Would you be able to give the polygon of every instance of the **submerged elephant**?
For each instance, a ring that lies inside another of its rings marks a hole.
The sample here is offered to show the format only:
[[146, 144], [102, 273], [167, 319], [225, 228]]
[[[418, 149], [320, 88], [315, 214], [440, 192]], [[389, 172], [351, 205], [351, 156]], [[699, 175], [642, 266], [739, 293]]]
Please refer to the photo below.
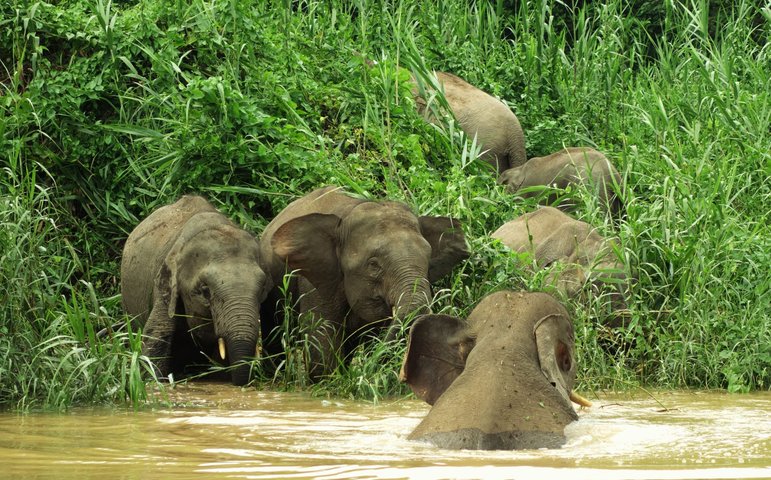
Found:
[[596, 291], [608, 295], [612, 313], [606, 325], [612, 329], [626, 324], [627, 304], [625, 294], [629, 281], [625, 266], [618, 258], [614, 250], [615, 242], [604, 238], [589, 224], [575, 219], [555, 208], [545, 206], [507, 222], [491, 235], [516, 252], [530, 252], [533, 256], [537, 268], [542, 269], [558, 264], [550, 280], [561, 293], [571, 298], [579, 297], [582, 293], [585, 285], [588, 281]]
[[418, 317], [412, 326], [400, 376], [417, 396], [433, 406], [427, 415], [407, 438], [426, 441], [442, 448], [500, 450], [546, 448], [557, 448], [565, 442], [564, 427], [578, 418], [570, 400], [588, 406], [588, 402], [573, 392], [576, 372], [573, 325], [565, 308], [549, 294], [502, 291], [486, 296], [465, 320], [447, 315], [425, 315]]
[[[596, 193], [599, 204], [615, 215], [619, 214], [622, 208], [621, 201], [616, 194], [614, 188], [619, 188], [622, 184], [621, 176], [605, 155], [594, 149], [585, 147], [567, 148], [543, 157], [534, 157], [522, 165], [507, 170], [500, 174], [498, 182], [507, 185], [507, 189], [513, 193], [519, 192], [525, 198], [537, 195], [537, 191], [519, 191], [530, 187], [541, 186], [565, 189], [571, 186], [585, 186]], [[569, 209], [572, 205], [571, 199], [565, 197], [559, 205], [561, 209]], [[558, 193], [547, 196], [546, 201], [551, 204], [557, 200]]]
[[261, 240], [262, 255], [266, 259], [269, 273], [274, 283], [281, 286], [284, 274], [297, 270], [300, 276], [295, 285], [300, 299], [300, 314], [312, 311], [322, 324], [312, 332], [311, 373], [314, 377], [331, 372], [336, 367], [344, 342], [371, 327], [390, 325], [389, 336], [393, 337], [400, 325], [392, 319], [402, 319], [411, 312], [425, 310], [431, 299], [430, 283], [449, 273], [454, 266], [468, 256], [465, 238], [458, 222], [446, 217], [415, 216], [404, 203], [388, 201], [368, 201], [357, 199], [340, 192], [339, 187], [330, 186], [316, 190], [288, 205], [266, 228]]
[[[461, 129], [471, 138], [476, 136], [484, 154], [480, 157], [496, 168], [498, 174], [508, 169], [524, 164], [527, 160], [524, 134], [516, 115], [501, 101], [454, 75], [443, 72], [435, 72], [436, 79], [443, 88], [445, 98]], [[430, 121], [437, 122], [435, 116], [427, 112], [427, 101], [416, 86], [412, 91], [420, 113], [426, 115]], [[413, 75], [413, 83], [417, 83]]]
[[262, 268], [258, 241], [249, 233], [238, 227], [200, 196], [184, 196], [173, 204], [161, 207], [152, 213], [131, 232], [124, 247], [121, 268], [121, 290], [124, 309], [143, 330], [143, 353], [152, 359], [162, 377], [178, 371], [200, 351], [212, 358], [216, 352], [232, 366], [231, 379], [235, 385], [245, 385], [249, 380], [250, 366], [244, 362], [259, 354], [261, 343], [259, 307], [272, 285]]

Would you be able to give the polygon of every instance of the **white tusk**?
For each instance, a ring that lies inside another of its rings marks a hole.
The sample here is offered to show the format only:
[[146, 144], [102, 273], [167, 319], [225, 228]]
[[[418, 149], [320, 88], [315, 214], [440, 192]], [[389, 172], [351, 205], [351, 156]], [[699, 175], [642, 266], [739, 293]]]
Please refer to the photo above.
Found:
[[226, 348], [224, 339], [221, 336], [218, 340], [219, 353], [222, 360], [226, 360]]
[[573, 391], [571, 391], [569, 395], [570, 400], [575, 403], [583, 407], [590, 407], [593, 405], [590, 401]]

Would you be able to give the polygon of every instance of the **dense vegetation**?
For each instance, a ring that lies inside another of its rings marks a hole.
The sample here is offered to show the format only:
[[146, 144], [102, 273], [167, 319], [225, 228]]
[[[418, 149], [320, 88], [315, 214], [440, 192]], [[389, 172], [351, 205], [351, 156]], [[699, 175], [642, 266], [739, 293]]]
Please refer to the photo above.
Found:
[[[577, 327], [583, 390], [635, 386], [723, 388], [733, 391], [771, 388], [771, 219], [771, 10], [754, 1], [714, 2], [691, 0], [664, 2], [657, 9], [631, 8], [623, 1], [591, 2], [572, 9], [556, 2], [408, 1], [121, 0], [69, 0], [48, 3], [13, 0], [0, 5], [0, 392], [0, 408], [63, 407], [76, 403], [129, 401], [140, 405], [151, 391], [136, 332], [122, 331], [98, 340], [93, 332], [123, 319], [118, 295], [120, 247], [131, 230], [147, 213], [189, 191], [205, 194], [236, 221], [257, 234], [286, 203], [318, 186], [334, 182], [361, 196], [404, 200], [419, 214], [451, 215], [462, 220], [473, 256], [435, 291], [434, 311], [464, 315], [487, 293], [503, 288], [538, 289], [543, 278], [526, 274], [518, 258], [488, 238], [501, 223], [535, 207], [504, 192], [484, 163], [473, 160], [480, 150], [452, 124], [434, 127], [418, 117], [407, 85], [408, 71], [446, 70], [507, 101], [524, 126], [529, 156], [548, 154], [564, 145], [591, 145], [609, 154], [625, 178], [626, 219], [615, 227], [588, 197], [578, 216], [621, 240], [622, 254], [635, 276], [630, 328], [615, 340], [631, 347], [610, 350], [592, 313], [603, 306], [569, 303]], [[376, 341], [360, 351], [350, 366], [314, 388], [319, 392], [367, 398], [406, 392], [396, 379], [404, 340], [392, 344]], [[275, 376], [262, 380], [286, 388], [306, 386], [298, 355], [289, 355]], [[290, 354], [303, 336], [287, 324], [282, 331]]]

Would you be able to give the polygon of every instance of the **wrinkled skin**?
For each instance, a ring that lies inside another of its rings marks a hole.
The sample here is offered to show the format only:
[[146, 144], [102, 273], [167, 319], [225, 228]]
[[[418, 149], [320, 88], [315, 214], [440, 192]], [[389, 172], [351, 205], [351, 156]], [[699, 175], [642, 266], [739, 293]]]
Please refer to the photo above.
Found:
[[433, 406], [427, 415], [407, 438], [427, 441], [441, 448], [498, 450], [556, 448], [565, 443], [564, 427], [578, 418], [571, 401], [576, 372], [573, 325], [564, 307], [549, 294], [506, 291], [500, 291], [485, 297], [471, 313], [466, 321], [448, 315], [422, 315], [413, 324], [400, 378], [408, 384], [416, 395]]
[[[524, 164], [526, 160], [524, 133], [516, 116], [504, 103], [454, 75], [442, 72], [434, 72], [437, 80], [443, 88], [446, 100], [461, 129], [472, 139], [476, 136], [483, 153], [482, 158], [496, 169], [498, 175], [508, 169]], [[413, 82], [417, 85], [413, 90], [418, 109], [429, 121], [436, 123], [437, 119], [431, 108], [427, 108], [426, 98], [430, 98], [432, 94], [420, 92], [419, 84], [413, 77]]]
[[[261, 239], [262, 254], [268, 261], [268, 271], [274, 283], [281, 286], [284, 274], [297, 270], [299, 277], [293, 287], [300, 300], [299, 313], [312, 312], [321, 325], [311, 333], [313, 344], [320, 346], [311, 350], [311, 375], [315, 378], [335, 370], [345, 339], [355, 339], [372, 327], [389, 326], [389, 337], [393, 338], [401, 325], [392, 318], [402, 319], [411, 313], [425, 311], [432, 297], [430, 283], [449, 273], [454, 266], [468, 256], [466, 242], [459, 223], [446, 217], [417, 217], [403, 203], [366, 201], [351, 197], [339, 191], [339, 187], [330, 186], [312, 192], [288, 205], [266, 228]], [[266, 305], [266, 319], [272, 305]]]
[[531, 252], [538, 269], [548, 268], [558, 263], [549, 279], [561, 294], [571, 298], [580, 298], [584, 291], [585, 284], [589, 283], [594, 291], [609, 297], [607, 302], [611, 309], [611, 314], [606, 320], [606, 327], [617, 328], [626, 325], [627, 302], [625, 297], [629, 284], [627, 270], [614, 251], [615, 242], [604, 238], [589, 224], [575, 219], [554, 207], [541, 207], [537, 210], [523, 215], [502, 225], [491, 235], [516, 252]]
[[[535, 186], [554, 187], [563, 190], [571, 186], [582, 186], [595, 192], [600, 206], [617, 216], [621, 213], [622, 205], [614, 190], [622, 185], [621, 176], [605, 155], [590, 147], [565, 148], [548, 156], [531, 158], [523, 165], [509, 169], [500, 174], [498, 182], [507, 185], [507, 190], [513, 193], [518, 193], [525, 198], [537, 195], [539, 191], [530, 191], [520, 192], [520, 190]], [[559, 205], [560, 209], [568, 211], [574, 206], [570, 198], [563, 197]], [[552, 204], [557, 200], [558, 194], [554, 193], [545, 197], [546, 202]]]
[[[236, 226], [203, 198], [196, 196], [184, 196], [175, 203], [157, 209], [132, 231], [125, 244], [121, 266], [121, 288], [123, 307], [137, 326], [143, 327], [143, 353], [153, 360], [160, 375], [164, 377], [183, 370], [187, 362], [195, 359], [199, 350], [211, 358], [220, 358], [218, 339], [224, 339], [227, 363], [235, 365], [251, 359], [261, 347], [259, 306], [272, 286], [261, 266], [258, 241], [249, 233]], [[249, 380], [249, 364], [232, 368], [231, 379], [235, 385], [245, 385]]]

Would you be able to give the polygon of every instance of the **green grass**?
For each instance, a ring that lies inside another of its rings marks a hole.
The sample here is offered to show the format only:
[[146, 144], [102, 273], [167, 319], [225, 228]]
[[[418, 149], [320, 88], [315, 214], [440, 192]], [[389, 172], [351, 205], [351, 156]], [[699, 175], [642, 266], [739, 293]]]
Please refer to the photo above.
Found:
[[110, 324], [119, 313], [119, 297], [99, 298], [92, 283], [81, 278], [84, 269], [79, 256], [67, 237], [62, 234], [58, 222], [63, 214], [52, 207], [51, 191], [36, 184], [37, 165], [29, 165], [16, 171], [11, 166], [3, 170], [11, 180], [4, 185], [9, 195], [0, 197], [0, 286], [0, 406], [24, 410], [34, 408], [66, 408], [75, 403], [126, 403], [139, 407], [149, 399], [142, 374], [150, 371], [147, 359], [141, 356], [141, 340], [136, 332], [120, 332], [99, 339], [96, 334], [102, 325]]
[[[621, 240], [623, 255], [634, 274], [631, 327], [622, 335], [632, 346], [612, 356], [602, 349], [603, 333], [592, 317], [600, 306], [568, 302], [579, 332], [580, 380], [584, 388], [623, 388], [632, 385], [750, 390], [771, 388], [771, 226], [771, 85], [771, 10], [756, 3], [685, 0], [652, 7], [645, 2], [591, 2], [581, 9], [543, 0], [526, 1], [513, 10], [509, 2], [340, 0], [154, 2], [147, 0], [71, 0], [56, 3], [16, 1], [0, 5], [0, 259], [0, 406], [15, 408], [63, 408], [77, 403], [111, 402], [142, 403], [148, 397], [141, 376], [146, 369], [135, 333], [121, 333], [107, 340], [94, 340], [93, 331], [121, 320], [118, 265], [123, 240], [143, 216], [185, 192], [203, 192], [239, 223], [258, 233], [291, 199], [331, 182], [364, 196], [404, 200], [419, 214], [453, 215], [463, 222], [472, 257], [435, 288], [434, 310], [464, 316], [485, 295], [500, 288], [539, 289], [543, 277], [529, 275], [518, 258], [490, 240], [489, 232], [535, 205], [506, 194], [482, 162], [473, 161], [480, 151], [451, 121], [441, 127], [425, 123], [416, 113], [407, 80], [409, 69], [422, 79], [432, 69], [452, 72], [509, 103], [525, 129], [528, 156], [546, 155], [564, 146], [593, 146], [608, 154], [625, 179], [626, 220], [615, 226], [590, 201], [578, 216]], [[312, 388], [319, 393], [374, 399], [405, 392], [395, 379], [404, 342], [374, 342], [335, 375]], [[285, 326], [285, 349], [297, 352], [267, 383], [284, 388], [309, 388], [302, 369], [303, 329]]]

